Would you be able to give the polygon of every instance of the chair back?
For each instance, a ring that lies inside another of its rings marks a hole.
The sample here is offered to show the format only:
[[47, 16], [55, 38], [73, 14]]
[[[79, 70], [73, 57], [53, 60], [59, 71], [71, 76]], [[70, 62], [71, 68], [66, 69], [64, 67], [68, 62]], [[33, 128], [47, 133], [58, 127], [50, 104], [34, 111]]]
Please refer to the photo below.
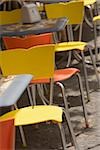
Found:
[[71, 1], [73, 2], [63, 3], [58, 3], [50, 4], [46, 4], [45, 7], [47, 18], [54, 18], [65, 17], [69, 20], [67, 24], [81, 24], [83, 20], [84, 12], [84, 5], [83, 1]]
[[17, 23], [21, 22], [21, 17], [22, 19], [21, 13], [21, 9], [14, 9], [16, 10], [6, 11], [0, 11], [0, 25], [4, 25], [9, 24]]
[[44, 45], [32, 47], [29, 49], [18, 49], [10, 50], [0, 51], [0, 65], [3, 75], [5, 76], [19, 74], [30, 74], [34, 75], [35, 79], [46, 78], [52, 78], [54, 73], [54, 69], [55, 55], [54, 57], [55, 46], [54, 44], [50, 44], [48, 45]]
[[53, 39], [52, 41], [52, 33], [45, 33], [47, 34], [34, 35], [30, 35], [23, 37], [5, 37], [3, 38], [4, 44], [6, 49], [11, 49], [20, 48], [18, 47], [23, 48], [29, 48], [37, 45], [41, 45], [48, 44], [52, 43]]
[[12, 119], [13, 120], [0, 121], [0, 150], [14, 150], [15, 148], [15, 131], [14, 120]]

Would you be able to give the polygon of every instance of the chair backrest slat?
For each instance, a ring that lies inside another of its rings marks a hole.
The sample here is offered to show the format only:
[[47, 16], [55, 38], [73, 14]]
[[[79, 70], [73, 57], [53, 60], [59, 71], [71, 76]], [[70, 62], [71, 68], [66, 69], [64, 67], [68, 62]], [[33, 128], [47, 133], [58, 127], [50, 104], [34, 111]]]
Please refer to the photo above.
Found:
[[0, 25], [3, 25], [16, 23], [20, 23], [21, 21], [22, 15], [21, 17], [22, 12], [21, 14], [21, 9], [14, 9], [16, 10], [6, 11], [0, 11]]
[[54, 44], [49, 44], [51, 45], [36, 46], [29, 49], [16, 49], [12, 50], [0, 51], [0, 65], [3, 75], [5, 76], [19, 74], [30, 74], [34, 75], [35, 79], [44, 78], [52, 78], [54, 73], [54, 66], [55, 58], [54, 54], [55, 46]]
[[11, 49], [20, 48], [18, 47], [23, 48], [28, 48], [39, 45], [49, 44], [53, 43], [52, 34], [53, 33], [45, 33], [47, 34], [34, 35], [30, 35], [23, 37], [5, 37], [3, 38], [4, 44], [6, 49]]
[[63, 17], [67, 17], [69, 21], [68, 22], [67, 24], [81, 24], [83, 20], [84, 12], [84, 5], [83, 1], [79, 1], [75, 2], [77, 1], [71, 1], [73, 2], [63, 3], [47, 4], [45, 6], [46, 14], [48, 18], [56, 18]]

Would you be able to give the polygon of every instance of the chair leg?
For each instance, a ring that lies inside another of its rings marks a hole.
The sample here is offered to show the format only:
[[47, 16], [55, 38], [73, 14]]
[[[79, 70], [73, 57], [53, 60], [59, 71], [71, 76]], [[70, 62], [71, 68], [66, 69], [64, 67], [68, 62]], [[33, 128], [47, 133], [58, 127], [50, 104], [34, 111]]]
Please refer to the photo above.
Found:
[[49, 103], [48, 99], [44, 96], [44, 93], [43, 84], [37, 84], [37, 87], [38, 93], [44, 105], [50, 104]]
[[[19, 126], [19, 129], [22, 141], [24, 147], [26, 147], [27, 146], [26, 141], [26, 140], [23, 128], [21, 127], [23, 126]], [[17, 104], [14, 104], [15, 109], [18, 109]]]
[[73, 141], [74, 147], [75, 145], [76, 150], [80, 150], [79, 149], [76, 139], [73, 129], [71, 123], [70, 119], [69, 112], [65, 110], [63, 110], [63, 111], [65, 115], [66, 120], [68, 125], [69, 130]]
[[60, 87], [62, 94], [65, 107], [65, 109], [68, 113], [68, 103], [67, 99], [65, 95], [65, 90], [64, 85], [60, 82], [56, 82], [56, 86], [57, 85]]
[[91, 59], [94, 69], [96, 76], [98, 84], [98, 89], [100, 86], [99, 75], [98, 74], [96, 64], [94, 59], [93, 56], [91, 49], [89, 47], [89, 51]]
[[31, 94], [29, 85], [27, 88], [28, 95], [30, 102], [31, 106], [33, 106], [34, 105]]
[[[86, 14], [85, 12], [85, 17], [84, 18], [87, 24], [90, 28], [93, 28], [93, 23], [89, 21], [89, 20], [86, 15]], [[88, 5], [87, 7], [88, 7], [90, 13], [91, 21], [93, 20], [93, 14], [92, 9], [92, 5]]]
[[66, 145], [66, 137], [65, 136], [63, 127], [61, 123], [58, 123], [58, 125], [60, 130], [62, 141], [63, 146], [63, 150], [67, 150]]
[[82, 59], [83, 68], [84, 74], [85, 84], [87, 97], [87, 100], [90, 101], [89, 88], [88, 79], [87, 81], [88, 77], [86, 67], [85, 61], [85, 57], [83, 51], [81, 51]]
[[94, 41], [95, 53], [95, 61], [98, 61], [98, 53], [97, 40], [97, 35], [96, 26], [96, 22], [94, 22]]
[[33, 101], [33, 105], [36, 105], [36, 86], [37, 85], [33, 84], [31, 86], [32, 97]]
[[80, 89], [81, 97], [81, 101], [82, 103], [84, 116], [85, 120], [86, 128], [88, 128], [89, 127], [88, 118], [86, 106], [85, 102], [84, 93], [82, 81], [81, 77], [79, 73], [75, 74], [77, 75], [79, 82]]
[[54, 85], [54, 79], [52, 79], [54, 78], [50, 79], [50, 95], [49, 102], [50, 100], [50, 105], [53, 104], [53, 97]]

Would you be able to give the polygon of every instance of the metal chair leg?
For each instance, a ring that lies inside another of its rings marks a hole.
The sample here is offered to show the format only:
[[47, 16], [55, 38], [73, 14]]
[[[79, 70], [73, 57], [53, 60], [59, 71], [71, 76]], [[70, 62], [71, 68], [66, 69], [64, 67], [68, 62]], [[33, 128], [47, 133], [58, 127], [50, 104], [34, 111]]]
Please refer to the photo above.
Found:
[[50, 104], [49, 103], [49, 102], [47, 98], [45, 97], [44, 92], [43, 85], [41, 84], [37, 84], [37, 87], [38, 93], [44, 105]]
[[97, 35], [96, 26], [96, 22], [94, 22], [94, 41], [95, 53], [95, 60], [98, 61], [98, 53], [97, 40]]
[[55, 84], [59, 86], [61, 90], [64, 103], [65, 107], [65, 110], [68, 111], [68, 103], [67, 99], [65, 95], [65, 90], [64, 85], [60, 82], [55, 82], [57, 83]]
[[86, 88], [87, 100], [90, 101], [89, 88], [88, 79], [87, 81], [88, 77], [86, 68], [85, 59], [84, 53], [85, 52], [81, 51], [82, 59], [83, 68], [84, 72], [85, 86]]
[[[91, 28], [93, 28], [93, 23], [89, 21], [89, 20], [86, 15], [86, 13], [84, 19], [86, 21], [87, 25]], [[91, 21], [93, 18], [92, 19], [93, 16], [92, 7], [93, 6], [89, 5], [87, 6], [90, 12]]]
[[33, 102], [33, 105], [36, 105], [36, 85], [34, 84], [31, 85], [31, 90]]
[[[19, 129], [22, 141], [24, 147], [26, 147], [27, 146], [26, 141], [26, 140], [23, 128], [21, 127], [23, 126], [19, 126]], [[14, 104], [15, 109], [18, 109], [17, 104]]]
[[99, 76], [97, 70], [96, 64], [94, 58], [93, 59], [93, 54], [90, 48], [89, 47], [89, 51], [91, 59], [93, 66], [96, 76], [98, 85], [98, 89], [100, 87], [100, 83]]
[[63, 150], [67, 150], [66, 144], [66, 140], [63, 127], [61, 123], [58, 123], [58, 125], [60, 130], [62, 141], [63, 146]]
[[73, 141], [74, 147], [75, 145], [76, 150], [80, 150], [79, 149], [76, 139], [73, 129], [71, 123], [69, 114], [68, 110], [63, 110], [63, 111], [65, 115], [68, 126], [70, 133]]
[[85, 101], [84, 93], [82, 81], [81, 77], [79, 73], [75, 74], [77, 75], [79, 82], [80, 89], [81, 97], [82, 107], [83, 105], [83, 110], [85, 121], [86, 128], [88, 128], [89, 127], [88, 118], [86, 106]]
[[28, 95], [30, 102], [31, 106], [33, 106], [34, 105], [31, 94], [30, 87], [29, 85], [27, 88]]
[[49, 102], [50, 100], [50, 105], [53, 104], [53, 94], [54, 88], [53, 90], [54, 86], [54, 79], [52, 79], [54, 78], [50, 79], [50, 95]]

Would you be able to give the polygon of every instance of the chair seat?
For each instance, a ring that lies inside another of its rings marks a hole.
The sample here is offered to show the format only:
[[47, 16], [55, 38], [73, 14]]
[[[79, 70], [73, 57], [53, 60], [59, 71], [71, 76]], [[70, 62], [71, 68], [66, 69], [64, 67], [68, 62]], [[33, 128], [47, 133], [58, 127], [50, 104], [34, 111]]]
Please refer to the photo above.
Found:
[[[55, 70], [54, 75], [54, 82], [61, 81], [69, 78], [75, 74], [75, 73], [80, 72], [80, 70], [76, 68], [69, 68], [65, 69], [61, 69]], [[51, 81], [49, 79], [43, 78], [45, 79], [41, 79], [33, 80], [35, 79], [31, 80], [31, 83], [29, 84], [35, 84], [44, 83], [48, 83]]]
[[38, 106], [32, 106], [26, 107], [16, 110], [9, 112], [0, 117], [0, 120], [4, 120], [15, 119], [15, 123], [14, 121], [15, 126], [25, 125], [38, 123], [52, 120], [59, 122], [62, 122], [62, 115], [63, 111], [61, 107], [48, 105], [40, 105]]
[[96, 16], [93, 18], [93, 20], [94, 22], [100, 20], [100, 15]]
[[56, 51], [57, 52], [66, 51], [69, 50], [67, 51], [75, 49], [82, 50], [83, 51], [85, 46], [88, 44], [84, 42], [74, 41], [76, 42], [64, 42], [56, 44], [55, 52]]
[[97, 1], [95, 0], [84, 0], [84, 6], [91, 5], [92, 5]]

